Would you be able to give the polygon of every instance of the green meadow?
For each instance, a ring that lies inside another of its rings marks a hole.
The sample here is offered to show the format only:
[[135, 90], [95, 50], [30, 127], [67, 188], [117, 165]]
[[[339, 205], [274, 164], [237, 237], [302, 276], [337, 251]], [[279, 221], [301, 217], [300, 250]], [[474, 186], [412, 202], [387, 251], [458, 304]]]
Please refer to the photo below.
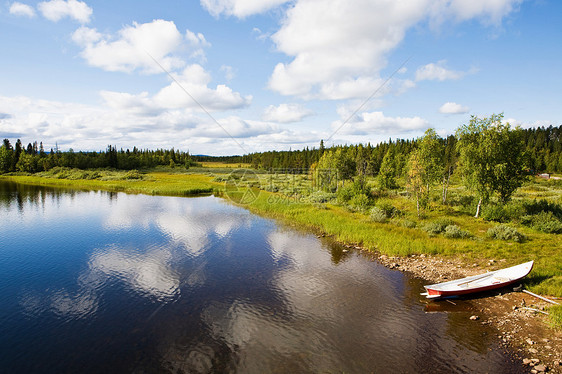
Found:
[[148, 172], [99, 170], [87, 170], [56, 168], [48, 172], [38, 173], [31, 175], [10, 175], [0, 176], [1, 179], [13, 181], [18, 183], [83, 190], [99, 190], [137, 194], [176, 196], [190, 196], [204, 194], [210, 194], [221, 188], [222, 184], [212, 181], [213, 177], [208, 175], [179, 173], [159, 170]]

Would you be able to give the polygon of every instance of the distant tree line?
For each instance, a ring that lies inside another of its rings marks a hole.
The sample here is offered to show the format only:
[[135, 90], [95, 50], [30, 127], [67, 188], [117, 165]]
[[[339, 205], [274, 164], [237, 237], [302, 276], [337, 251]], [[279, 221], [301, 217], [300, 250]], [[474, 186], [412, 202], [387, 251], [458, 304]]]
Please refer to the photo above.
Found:
[[[13, 146], [6, 138], [0, 148], [0, 172], [4, 173], [13, 171], [36, 172], [50, 169], [56, 166], [62, 166], [83, 169], [108, 167], [127, 170], [160, 166], [177, 166], [188, 167], [197, 162], [211, 161], [238, 164], [250, 164], [253, 168], [283, 170], [305, 174], [318, 167], [322, 157], [325, 153], [336, 155], [344, 177], [367, 176], [381, 176], [381, 183], [387, 188], [394, 188], [397, 179], [406, 175], [410, 154], [420, 146], [422, 138], [413, 140], [396, 139], [374, 145], [369, 143], [364, 144], [337, 146], [326, 148], [322, 140], [318, 148], [305, 148], [301, 150], [257, 152], [245, 155], [225, 156], [215, 156], [193, 155], [177, 150], [140, 150], [135, 147], [131, 150], [117, 150], [115, 146], [108, 146], [105, 151], [95, 152], [75, 152], [71, 149], [64, 152], [52, 149], [47, 153], [43, 148], [42, 143], [30, 143], [24, 148], [19, 138]], [[525, 146], [521, 165], [531, 173], [562, 173], [562, 126], [557, 127], [551, 126], [526, 129], [514, 129]], [[442, 138], [434, 134], [434, 142], [439, 143], [442, 148], [447, 177], [455, 170], [459, 152], [456, 147], [459, 134], [452, 135]], [[326, 166], [326, 158], [320, 166]]]
[[521, 130], [525, 148], [527, 167], [536, 172], [558, 173], [562, 172], [562, 126], [556, 127], [551, 126], [547, 127], [540, 127]]
[[45, 171], [57, 166], [83, 169], [108, 168], [128, 170], [164, 166], [189, 168], [197, 162], [212, 161], [241, 164], [250, 164], [253, 168], [284, 173], [309, 174], [318, 188], [330, 193], [337, 192], [345, 199], [355, 199], [357, 204], [368, 204], [372, 196], [371, 190], [373, 178], [378, 189], [384, 191], [404, 187], [415, 200], [418, 214], [429, 206], [430, 197], [436, 186], [441, 185], [442, 204], [445, 204], [451, 175], [457, 174], [464, 184], [477, 198], [476, 217], [480, 212], [481, 205], [489, 202], [492, 197], [503, 203], [507, 202], [513, 193], [531, 174], [562, 172], [562, 127], [542, 127], [527, 129], [513, 128], [503, 121], [503, 113], [485, 118], [471, 117], [469, 123], [459, 127], [455, 134], [442, 138], [432, 129], [428, 129], [423, 137], [413, 140], [396, 139], [374, 145], [370, 144], [345, 145], [326, 148], [322, 140], [317, 148], [305, 148], [301, 150], [259, 152], [240, 156], [192, 156], [187, 152], [160, 149], [156, 150], [120, 149], [110, 145], [104, 152], [81, 152], [52, 150], [45, 152], [42, 143], [29, 143], [25, 148], [19, 139], [13, 145], [5, 138], [0, 148], [0, 173], [19, 171], [31, 173]]
[[32, 173], [50, 170], [55, 167], [65, 167], [82, 169], [111, 168], [125, 170], [148, 168], [159, 166], [165, 166], [189, 168], [194, 162], [188, 152], [184, 152], [172, 149], [168, 150], [161, 149], [155, 150], [140, 150], [135, 147], [131, 150], [117, 150], [115, 146], [109, 145], [105, 151], [95, 152], [75, 152], [71, 149], [65, 152], [58, 150], [45, 151], [42, 143], [29, 143], [27, 147], [23, 147], [19, 138], [13, 146], [8, 139], [4, 139], [0, 149], [0, 173], [15, 172], [25, 172]]
[[[354, 160], [358, 175], [365, 175], [377, 176], [381, 170], [384, 158], [388, 153], [387, 160], [383, 173], [389, 173], [389, 160], [396, 158], [394, 165], [397, 169], [390, 174], [402, 175], [410, 153], [417, 148], [420, 140], [390, 139], [386, 142], [382, 142], [374, 145], [370, 143], [365, 144], [338, 146], [325, 148], [322, 141], [319, 148], [311, 148], [307, 147], [301, 150], [257, 152], [245, 155], [227, 156], [192, 156], [193, 160], [199, 162], [215, 162], [251, 164], [255, 169], [283, 169], [295, 172], [307, 173], [311, 167], [318, 163], [322, 155], [327, 151], [340, 150]], [[532, 173], [562, 173], [562, 126], [556, 127], [550, 126], [525, 129], [515, 129], [520, 136], [524, 146], [524, 153], [523, 166]], [[459, 153], [455, 149], [458, 138], [456, 133], [436, 140], [446, 147], [448, 165], [448, 169], [451, 173], [454, 169], [453, 162]]]

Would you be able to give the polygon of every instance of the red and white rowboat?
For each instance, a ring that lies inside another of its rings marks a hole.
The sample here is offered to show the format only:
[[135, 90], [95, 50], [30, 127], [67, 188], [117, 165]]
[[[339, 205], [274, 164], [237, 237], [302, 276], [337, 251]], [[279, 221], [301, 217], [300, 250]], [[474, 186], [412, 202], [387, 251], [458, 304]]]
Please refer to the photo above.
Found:
[[463, 295], [478, 292], [500, 288], [515, 283], [527, 275], [532, 269], [534, 261], [530, 261], [525, 263], [508, 268], [494, 271], [483, 274], [437, 284], [429, 285], [424, 286], [427, 292], [421, 294], [430, 299]]

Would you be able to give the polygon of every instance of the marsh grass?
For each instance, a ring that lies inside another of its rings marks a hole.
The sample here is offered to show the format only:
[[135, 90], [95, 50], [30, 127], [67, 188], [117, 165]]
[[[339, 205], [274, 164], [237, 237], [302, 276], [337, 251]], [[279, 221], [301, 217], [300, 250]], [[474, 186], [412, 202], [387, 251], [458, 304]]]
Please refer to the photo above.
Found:
[[220, 183], [212, 182], [212, 177], [203, 175], [173, 174], [157, 172], [146, 173], [123, 171], [101, 171], [98, 179], [73, 179], [61, 178], [60, 174], [52, 175], [5, 176], [1, 177], [6, 180], [10, 180], [18, 183], [84, 190], [101, 190], [139, 194], [177, 196], [191, 196], [201, 194], [209, 194], [223, 186]]

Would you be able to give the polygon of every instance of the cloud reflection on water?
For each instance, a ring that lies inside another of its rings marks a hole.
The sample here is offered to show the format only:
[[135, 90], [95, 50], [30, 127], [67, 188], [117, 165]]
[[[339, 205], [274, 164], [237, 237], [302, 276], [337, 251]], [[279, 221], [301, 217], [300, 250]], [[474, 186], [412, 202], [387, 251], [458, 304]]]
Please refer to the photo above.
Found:
[[[354, 256], [335, 267], [322, 244], [313, 236], [278, 229], [270, 232], [267, 237], [272, 260], [280, 264], [269, 283], [282, 305], [272, 306], [255, 304], [242, 299], [235, 300], [231, 303], [213, 303], [204, 310], [202, 317], [214, 339], [225, 342], [239, 358], [239, 368], [248, 372], [266, 371], [277, 366], [287, 369], [319, 371], [332, 371], [336, 368], [360, 372], [375, 367], [383, 368], [400, 360], [389, 342], [393, 339], [400, 339], [400, 352], [407, 350], [416, 351], [418, 332], [416, 326], [416, 321], [408, 310], [404, 309], [394, 294], [396, 286], [388, 276], [380, 273], [368, 262]], [[351, 361], [371, 366], [348, 366]], [[397, 366], [409, 370], [412, 362]], [[372, 362], [375, 355], [379, 363]]]
[[57, 291], [51, 295], [51, 307], [55, 314], [68, 318], [87, 318], [97, 311], [99, 303], [97, 295], [91, 290], [87, 289], [81, 290], [76, 294], [69, 294], [65, 289]]
[[139, 293], [155, 297], [160, 300], [164, 300], [172, 298], [180, 292], [179, 289], [180, 282], [179, 275], [172, 270], [171, 265], [172, 256], [169, 250], [161, 249], [152, 250], [145, 253], [140, 253], [136, 250], [128, 250], [124, 248], [110, 247], [110, 248], [95, 252], [91, 257], [89, 263], [89, 274], [88, 278], [90, 281], [98, 276], [118, 279], [122, 281], [126, 284], [133, 290]]
[[[227, 238], [237, 228], [248, 223], [250, 216], [247, 212], [236, 211], [230, 206], [218, 204], [210, 211], [206, 202], [200, 203], [205, 199], [190, 200], [193, 204], [185, 204], [185, 198], [157, 198], [139, 195], [111, 194], [110, 207], [101, 224], [105, 230], [136, 233], [147, 236], [147, 241], [140, 246], [129, 243], [109, 243], [103, 247], [94, 249], [89, 257], [87, 268], [77, 276], [77, 289], [73, 291], [63, 288], [51, 291], [45, 296], [25, 292], [20, 299], [20, 304], [31, 315], [36, 315], [47, 309], [62, 317], [71, 318], [83, 318], [96, 313], [102, 292], [117, 280], [126, 286], [128, 291], [166, 303], [180, 296], [182, 283], [190, 287], [202, 286], [207, 278], [205, 269], [207, 262], [204, 258], [197, 263], [187, 275], [174, 270], [174, 265], [180, 263], [187, 258], [192, 259], [201, 257], [213, 242]], [[151, 228], [156, 228], [167, 240], [149, 233]], [[90, 192], [81, 196], [96, 199], [101, 196]], [[122, 240], [120, 234], [115, 237]]]
[[[119, 194], [119, 198], [112, 202], [112, 208], [104, 223], [104, 227], [108, 230], [116, 230], [131, 229], [135, 227], [148, 228], [152, 225], [156, 226], [160, 232], [169, 237], [173, 243], [182, 246], [192, 256], [200, 256], [207, 249], [211, 237], [225, 238], [237, 228], [248, 222], [250, 215], [244, 212], [237, 212], [228, 206], [218, 204], [209, 210], [205, 203], [193, 204], [185, 204], [182, 198], [166, 197], [156, 199], [150, 196], [143, 196]], [[198, 198], [197, 201], [204, 201], [206, 198]]]

